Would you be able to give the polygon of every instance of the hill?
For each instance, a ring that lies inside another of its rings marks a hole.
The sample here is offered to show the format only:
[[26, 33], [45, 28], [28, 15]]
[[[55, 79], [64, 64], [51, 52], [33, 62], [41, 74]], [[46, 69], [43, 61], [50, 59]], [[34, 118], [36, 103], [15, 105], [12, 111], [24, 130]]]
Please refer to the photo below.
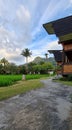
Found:
[[50, 62], [54, 65], [56, 65], [55, 59], [52, 57], [47, 58], [49, 59], [42, 58], [38, 56], [39, 57], [36, 57], [33, 61], [33, 63], [40, 64], [38, 63], [45, 62]]

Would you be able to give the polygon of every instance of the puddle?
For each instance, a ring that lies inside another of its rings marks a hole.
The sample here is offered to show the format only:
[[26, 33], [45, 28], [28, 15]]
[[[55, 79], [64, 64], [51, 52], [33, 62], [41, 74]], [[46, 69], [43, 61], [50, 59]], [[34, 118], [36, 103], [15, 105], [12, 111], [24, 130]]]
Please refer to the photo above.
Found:
[[72, 104], [64, 99], [60, 98], [57, 98], [58, 107], [57, 105], [58, 113], [58, 115], [61, 120], [66, 120], [68, 118], [71, 106], [72, 106]]

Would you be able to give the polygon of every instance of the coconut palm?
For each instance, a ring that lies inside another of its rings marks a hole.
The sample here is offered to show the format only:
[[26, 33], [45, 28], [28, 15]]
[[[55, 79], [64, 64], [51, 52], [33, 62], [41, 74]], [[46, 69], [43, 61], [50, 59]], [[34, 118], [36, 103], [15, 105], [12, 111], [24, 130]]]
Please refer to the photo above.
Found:
[[8, 61], [4, 58], [2, 58], [1, 60], [1, 64], [2, 62], [4, 66], [8, 64]]
[[32, 54], [32, 52], [29, 52], [31, 51], [27, 48], [23, 50], [21, 54], [22, 55], [25, 57], [26, 57], [26, 73], [28, 73], [28, 64], [27, 66], [28, 60], [28, 56], [29, 58]]
[[48, 56], [47, 52], [46, 54], [45, 52], [46, 61], [48, 57]]
[[23, 50], [22, 51], [21, 56], [22, 54], [25, 58], [26, 56], [26, 63], [28, 63], [28, 56], [29, 58], [32, 54], [32, 52], [29, 52], [31, 51], [27, 48]]

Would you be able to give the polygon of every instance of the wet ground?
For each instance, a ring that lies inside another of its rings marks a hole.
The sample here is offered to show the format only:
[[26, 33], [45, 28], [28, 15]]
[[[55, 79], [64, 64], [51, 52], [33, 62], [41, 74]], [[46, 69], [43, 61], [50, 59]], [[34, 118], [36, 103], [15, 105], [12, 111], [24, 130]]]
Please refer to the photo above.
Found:
[[7, 100], [3, 101], [0, 102], [0, 130], [72, 130], [72, 101], [70, 97], [71, 97], [72, 91], [72, 87], [68, 87], [67, 85], [63, 85], [59, 83], [54, 82], [50, 79], [40, 81], [44, 83], [44, 87], [36, 90], [33, 90], [25, 94], [22, 94], [14, 97]]

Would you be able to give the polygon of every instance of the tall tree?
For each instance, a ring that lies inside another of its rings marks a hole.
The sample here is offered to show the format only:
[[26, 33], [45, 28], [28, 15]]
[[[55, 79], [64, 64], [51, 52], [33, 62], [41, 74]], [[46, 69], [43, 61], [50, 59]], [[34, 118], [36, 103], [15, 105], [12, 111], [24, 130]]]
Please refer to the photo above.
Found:
[[8, 61], [4, 58], [2, 58], [1, 60], [1, 64], [2, 62], [4, 66], [8, 64]]
[[28, 67], [27, 62], [28, 64], [28, 56], [29, 58], [32, 54], [32, 52], [27, 48], [23, 50], [21, 54], [22, 55], [25, 57], [26, 57], [26, 73], [28, 73]]
[[32, 54], [32, 52], [29, 52], [31, 51], [27, 48], [23, 50], [22, 51], [21, 56], [22, 54], [25, 58], [26, 56], [26, 63], [28, 63], [28, 56], [29, 58]]
[[48, 57], [48, 56], [47, 52], [46, 54], [45, 52], [46, 61]]

